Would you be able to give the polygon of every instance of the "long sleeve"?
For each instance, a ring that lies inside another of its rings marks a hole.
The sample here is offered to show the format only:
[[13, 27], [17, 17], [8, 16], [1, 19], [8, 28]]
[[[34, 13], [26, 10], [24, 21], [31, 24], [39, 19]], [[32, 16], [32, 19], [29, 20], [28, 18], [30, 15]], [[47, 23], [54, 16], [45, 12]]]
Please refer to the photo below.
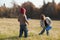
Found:
[[48, 25], [51, 25], [51, 19], [48, 17], [46, 17], [46, 21]]
[[41, 20], [40, 23], [41, 27], [44, 28], [45, 26], [44, 21]]

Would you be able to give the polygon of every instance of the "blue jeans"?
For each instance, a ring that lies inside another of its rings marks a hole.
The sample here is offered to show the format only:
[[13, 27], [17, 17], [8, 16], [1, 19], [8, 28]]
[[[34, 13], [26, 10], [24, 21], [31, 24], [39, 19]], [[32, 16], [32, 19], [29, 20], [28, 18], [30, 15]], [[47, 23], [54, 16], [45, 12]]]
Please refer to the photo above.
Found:
[[38, 34], [43, 34], [45, 31], [46, 29], [46, 34], [49, 35], [49, 31], [51, 28], [49, 25], [43, 28], [43, 30]]
[[45, 29], [44, 27], [43, 30], [38, 34], [43, 34], [45, 31], [46, 30], [46, 34], [49, 35], [49, 31]]
[[27, 37], [28, 35], [28, 31], [26, 25], [27, 24], [23, 24], [21, 25], [20, 26], [20, 30], [19, 37], [22, 37], [23, 31], [24, 33], [24, 37]]

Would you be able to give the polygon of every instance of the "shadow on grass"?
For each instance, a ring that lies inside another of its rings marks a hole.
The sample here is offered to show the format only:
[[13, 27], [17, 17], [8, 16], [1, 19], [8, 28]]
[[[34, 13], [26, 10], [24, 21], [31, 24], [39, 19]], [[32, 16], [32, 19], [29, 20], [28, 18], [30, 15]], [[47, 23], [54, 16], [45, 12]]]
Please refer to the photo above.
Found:
[[[21, 39], [26, 37], [22, 36], [20, 39], [18, 36], [11, 36], [13, 37], [8, 37], [0, 38], [0, 40], [21, 40]], [[27, 38], [31, 37], [31, 36], [30, 34]]]
[[0, 40], [14, 40], [15, 39], [16, 40], [20, 37], [16, 36], [12, 36], [14, 37], [10, 37], [0, 38]]

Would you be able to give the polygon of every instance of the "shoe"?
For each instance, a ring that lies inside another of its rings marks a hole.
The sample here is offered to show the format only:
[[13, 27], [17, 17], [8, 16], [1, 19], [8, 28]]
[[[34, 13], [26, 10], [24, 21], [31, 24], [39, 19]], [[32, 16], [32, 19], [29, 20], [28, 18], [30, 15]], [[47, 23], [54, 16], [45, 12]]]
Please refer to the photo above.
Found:
[[27, 36], [24, 36], [24, 38], [27, 38]]
[[39, 35], [42, 35], [40, 32]]
[[18, 37], [21, 38], [21, 36]]

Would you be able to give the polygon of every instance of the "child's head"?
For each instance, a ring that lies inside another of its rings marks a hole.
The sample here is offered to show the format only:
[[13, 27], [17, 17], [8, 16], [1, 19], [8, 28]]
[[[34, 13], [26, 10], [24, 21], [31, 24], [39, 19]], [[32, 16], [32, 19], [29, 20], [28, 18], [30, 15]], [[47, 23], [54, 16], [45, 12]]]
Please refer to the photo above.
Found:
[[41, 20], [45, 20], [45, 15], [43, 14], [41, 14]]
[[21, 6], [20, 11], [21, 14], [25, 14], [26, 13], [26, 9], [22, 7]]

